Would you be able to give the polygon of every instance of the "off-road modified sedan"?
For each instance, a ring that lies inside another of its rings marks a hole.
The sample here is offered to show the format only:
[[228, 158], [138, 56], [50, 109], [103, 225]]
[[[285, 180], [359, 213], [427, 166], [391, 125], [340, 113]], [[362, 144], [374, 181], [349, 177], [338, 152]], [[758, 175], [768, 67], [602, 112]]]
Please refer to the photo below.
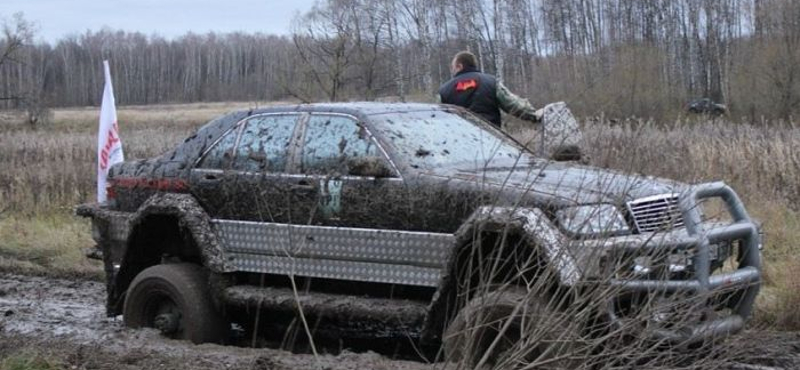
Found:
[[110, 169], [107, 203], [79, 205], [76, 214], [92, 218], [93, 236], [102, 255], [107, 279], [107, 313], [122, 316], [127, 327], [154, 327], [166, 336], [198, 342], [228, 342], [232, 335], [285, 337], [292, 327], [313, 346], [314, 340], [357, 338], [410, 343], [441, 360], [477, 365], [568, 368], [615, 345], [637, 345], [641, 348], [691, 348], [740, 331], [751, 313], [760, 282], [760, 234], [734, 191], [722, 183], [689, 184], [591, 167], [566, 159], [578, 159], [577, 141], [551, 135], [555, 128], [577, 129], [574, 118], [562, 104], [545, 108], [543, 135], [535, 135], [537, 143], [521, 143], [466, 111], [452, 106], [420, 104], [344, 103], [273, 107], [232, 113], [211, 121], [174, 149], [156, 158], [119, 163]]

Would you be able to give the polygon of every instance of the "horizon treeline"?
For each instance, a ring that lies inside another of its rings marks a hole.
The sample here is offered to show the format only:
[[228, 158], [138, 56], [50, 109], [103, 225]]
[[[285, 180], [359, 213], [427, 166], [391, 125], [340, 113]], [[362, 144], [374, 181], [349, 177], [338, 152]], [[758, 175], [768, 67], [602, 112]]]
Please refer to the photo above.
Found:
[[[134, 32], [104, 30], [65, 37], [54, 43], [32, 43], [32, 36], [10, 61], [0, 64], [0, 97], [20, 97], [41, 101], [49, 107], [98, 105], [102, 91], [102, 59], [110, 60], [117, 101], [119, 105], [192, 102], [297, 99], [305, 102], [388, 99], [433, 101], [439, 85], [450, 77], [449, 62], [455, 52], [468, 49], [478, 55], [483, 70], [496, 75], [511, 89], [538, 106], [555, 101], [566, 101], [579, 116], [671, 118], [684, 114], [687, 102], [704, 96], [729, 106], [731, 118], [790, 118], [800, 110], [800, 2], [787, 0], [325, 0], [294, 19], [290, 34], [282, 36], [257, 33], [189, 34], [172, 39]], [[5, 39], [0, 39], [0, 53], [8, 46], [15, 25], [6, 25]], [[17, 108], [24, 99], [5, 99], [0, 107]]]

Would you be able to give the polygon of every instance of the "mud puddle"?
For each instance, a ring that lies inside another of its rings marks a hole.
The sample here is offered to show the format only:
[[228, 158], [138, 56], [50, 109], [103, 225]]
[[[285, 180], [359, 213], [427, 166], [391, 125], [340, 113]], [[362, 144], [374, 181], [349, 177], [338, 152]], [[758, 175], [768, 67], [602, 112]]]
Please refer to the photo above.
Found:
[[206, 344], [200, 345], [162, 338], [155, 330], [132, 330], [123, 326], [121, 317], [106, 318], [104, 308], [105, 291], [103, 283], [13, 275], [0, 275], [0, 358], [35, 349], [36, 353], [60, 359], [66, 368], [119, 368], [268, 369], [429, 369], [433, 366], [424, 363], [394, 360], [370, 351], [356, 353], [346, 349], [335, 351], [337, 355], [324, 354], [326, 349], [320, 348], [321, 355], [300, 354], [269, 348], [247, 348]]
[[62, 336], [86, 340], [98, 340], [120, 331], [121, 326], [118, 320], [105, 317], [103, 300], [104, 294], [104, 287], [101, 283], [88, 281], [72, 281], [39, 277], [3, 276], [0, 280], [0, 310], [3, 316], [0, 320], [4, 332], [28, 335]]

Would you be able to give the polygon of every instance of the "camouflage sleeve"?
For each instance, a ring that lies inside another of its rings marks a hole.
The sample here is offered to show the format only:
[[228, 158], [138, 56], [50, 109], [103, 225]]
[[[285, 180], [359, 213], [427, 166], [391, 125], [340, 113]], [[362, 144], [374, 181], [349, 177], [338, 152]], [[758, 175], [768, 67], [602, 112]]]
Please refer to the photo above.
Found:
[[541, 122], [541, 117], [527, 99], [522, 98], [514, 94], [509, 90], [502, 83], [498, 83], [497, 88], [497, 100], [499, 105], [502, 110], [521, 119], [536, 122]]

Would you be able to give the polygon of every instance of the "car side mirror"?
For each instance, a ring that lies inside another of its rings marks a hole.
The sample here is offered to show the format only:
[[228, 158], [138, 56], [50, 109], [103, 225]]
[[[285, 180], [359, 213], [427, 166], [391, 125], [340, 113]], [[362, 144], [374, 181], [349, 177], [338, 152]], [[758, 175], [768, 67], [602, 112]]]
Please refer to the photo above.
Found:
[[388, 166], [382, 157], [370, 156], [365, 157], [358, 157], [352, 158], [347, 161], [348, 171], [348, 175], [380, 178], [393, 177], [394, 173]]
[[580, 160], [582, 157], [582, 152], [580, 146], [582, 139], [582, 133], [577, 121], [564, 102], [557, 102], [545, 106], [542, 110], [542, 121], [540, 151], [540, 156], [552, 159], [556, 161], [569, 161]]

